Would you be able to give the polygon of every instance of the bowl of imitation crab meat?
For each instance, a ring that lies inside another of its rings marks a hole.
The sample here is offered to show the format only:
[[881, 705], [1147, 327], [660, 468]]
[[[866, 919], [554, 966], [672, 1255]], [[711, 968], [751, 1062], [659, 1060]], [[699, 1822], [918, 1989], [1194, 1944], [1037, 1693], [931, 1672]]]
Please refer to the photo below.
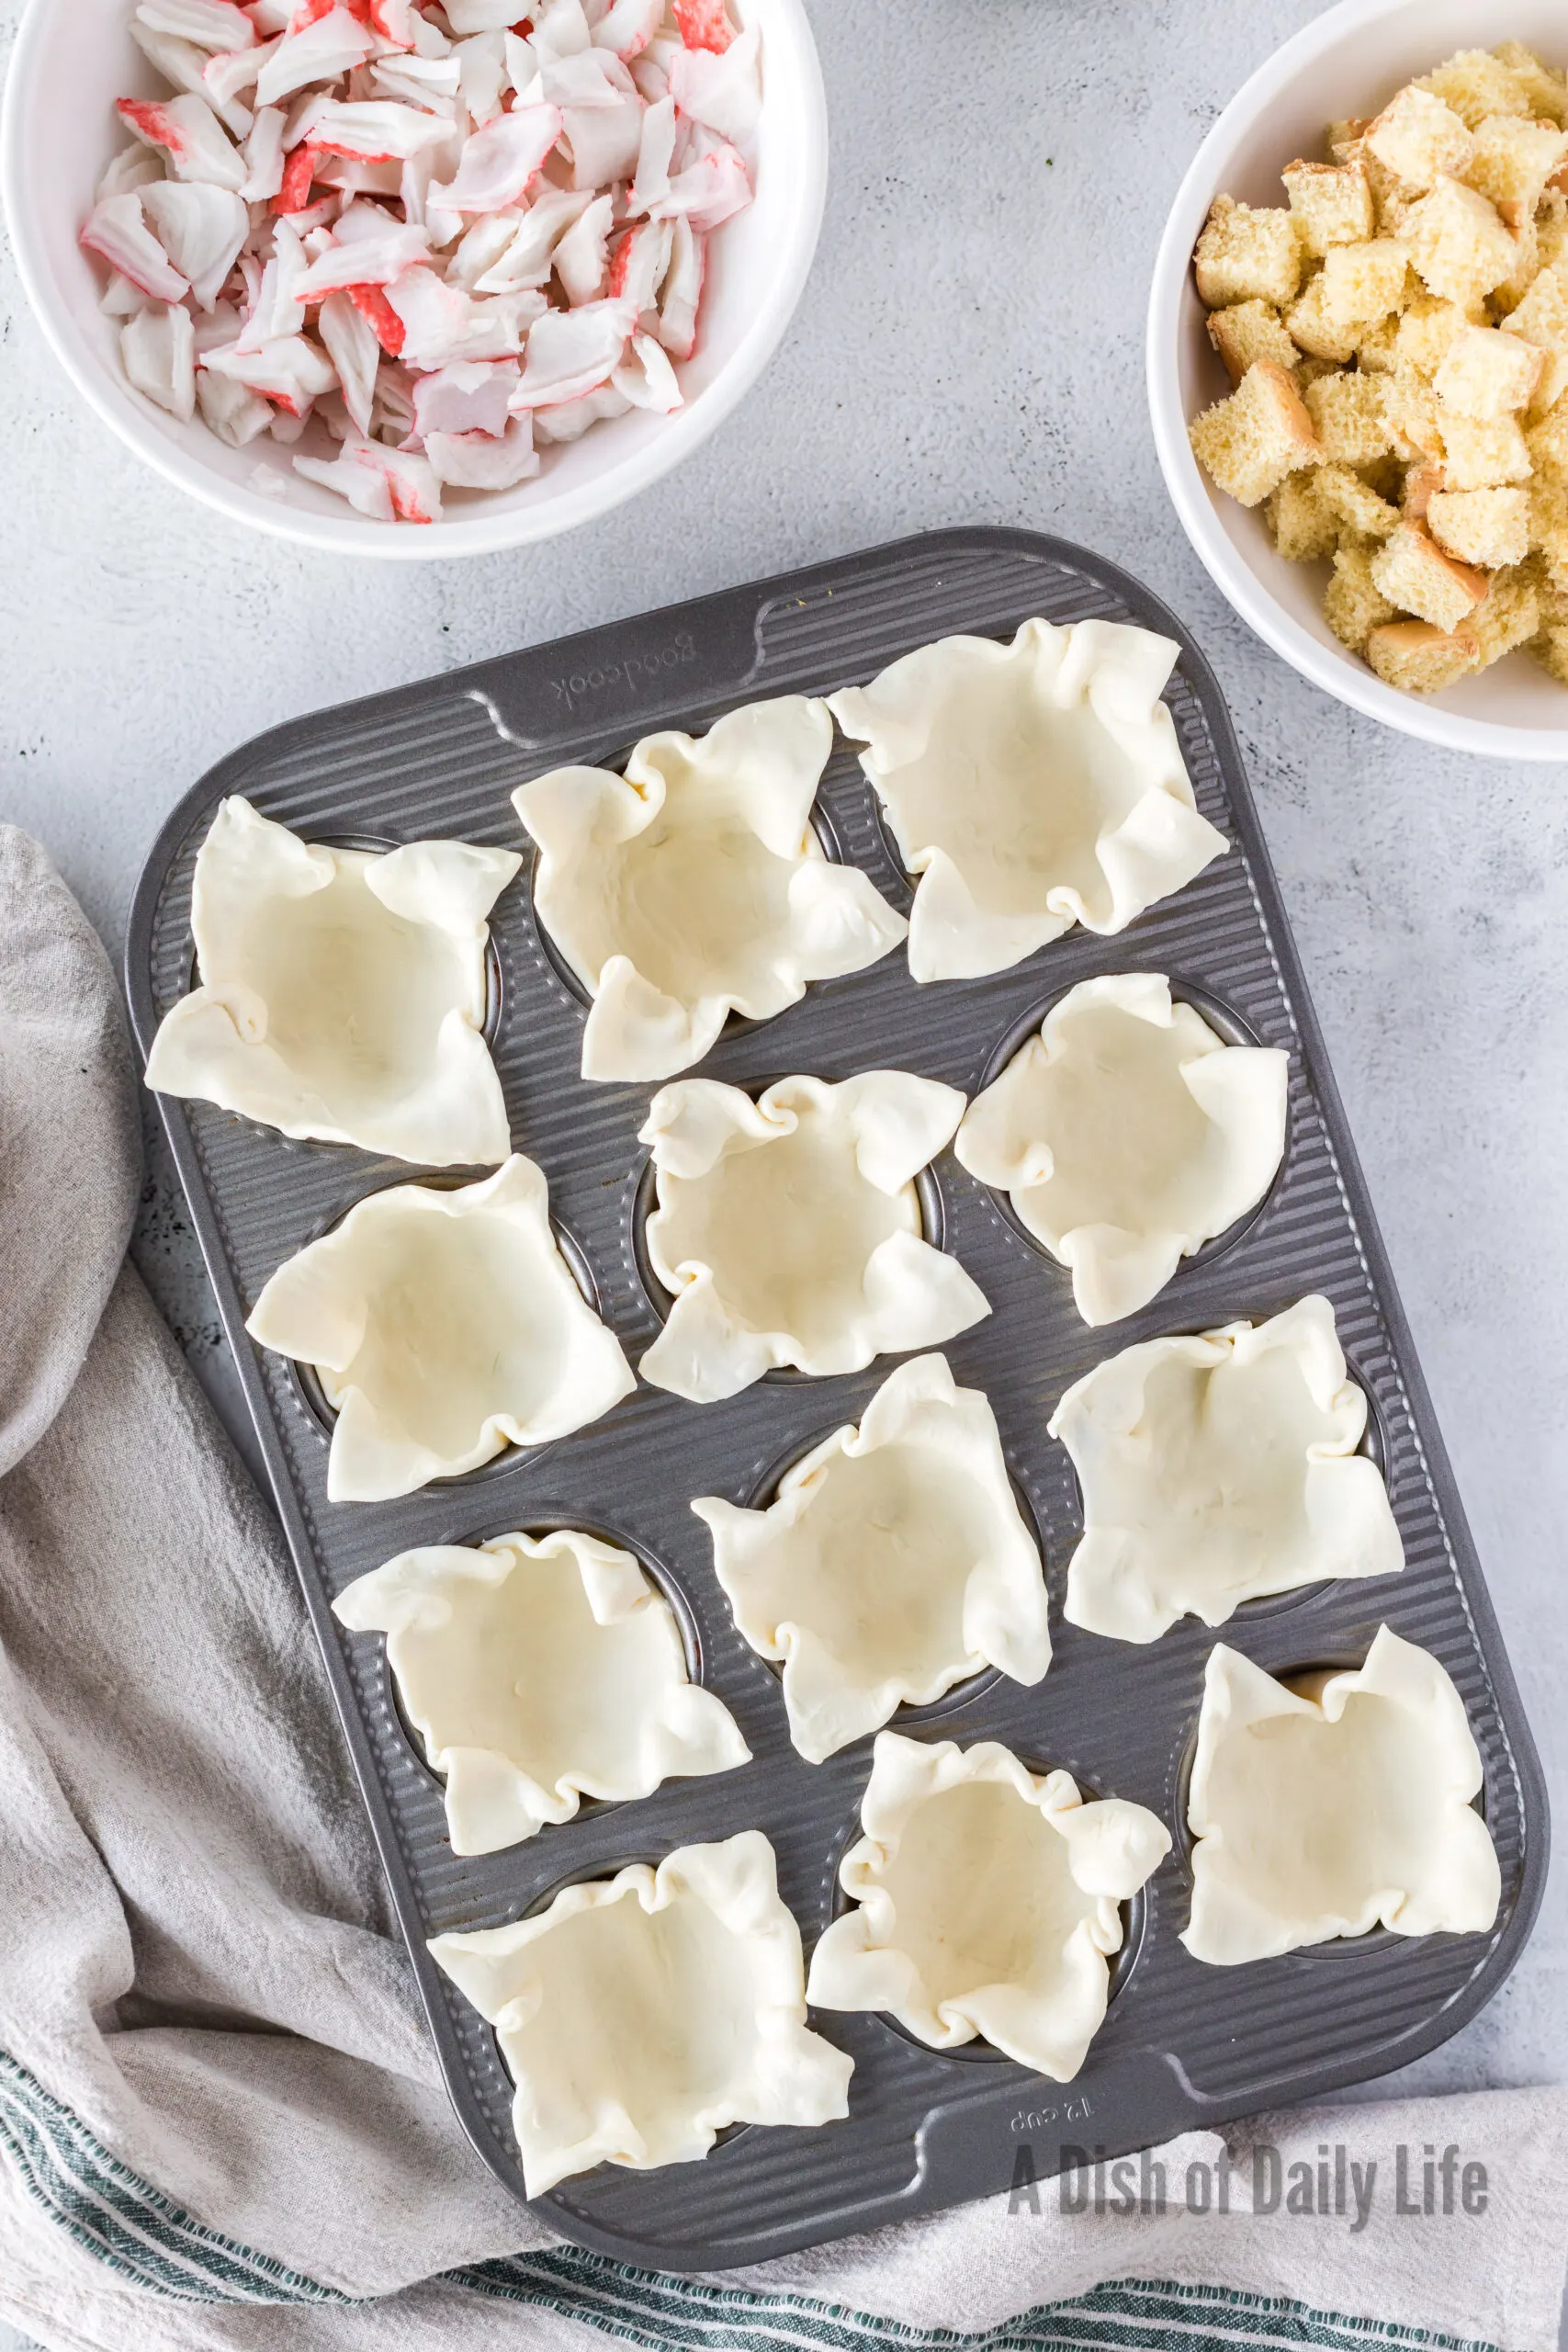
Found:
[[607, 512], [672, 469], [717, 426], [756, 379], [783, 334], [810, 269], [826, 189], [826, 105], [802, 0], [34, 0], [19, 33], [6, 90], [2, 164], [6, 211], [25, 288], [60, 361], [102, 419], [165, 478], [234, 519], [329, 551], [408, 558], [487, 552], [549, 537]]

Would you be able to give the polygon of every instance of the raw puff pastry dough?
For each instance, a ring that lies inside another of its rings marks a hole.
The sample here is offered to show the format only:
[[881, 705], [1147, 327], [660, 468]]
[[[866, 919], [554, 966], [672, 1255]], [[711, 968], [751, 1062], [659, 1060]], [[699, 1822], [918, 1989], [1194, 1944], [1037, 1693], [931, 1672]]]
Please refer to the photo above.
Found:
[[1038, 617], [1023, 623], [1010, 645], [962, 635], [930, 645], [893, 663], [865, 688], [841, 691], [829, 704], [845, 734], [866, 744], [861, 763], [885, 805], [907, 871], [919, 876], [910, 925], [909, 967], [917, 982], [972, 978], [1010, 967], [1078, 922], [1104, 935], [1120, 932], [1149, 905], [1185, 886], [1229, 843], [1197, 810], [1169, 711], [1158, 699], [1179, 651], [1173, 642], [1136, 628], [1093, 619], [1060, 628]]
[[341, 1143], [431, 1166], [497, 1164], [512, 1148], [502, 1089], [485, 1040], [487, 915], [522, 862], [516, 854], [444, 841], [417, 842], [382, 854], [309, 844], [235, 796], [221, 802], [195, 864], [191, 911], [200, 984], [164, 1016], [148, 1057], [147, 1084], [163, 1092], [210, 1101], [291, 1136]]
[[1084, 1497], [1084, 1533], [1069, 1566], [1065, 1613], [1070, 1623], [1123, 1641], [1152, 1642], [1186, 1611], [1217, 1626], [1245, 1600], [1328, 1578], [1382, 1577], [1403, 1569], [1403, 1550], [1383, 1480], [1374, 1463], [1356, 1453], [1368, 1424], [1366, 1393], [1348, 1376], [1329, 1300], [1314, 1295], [1257, 1327], [1243, 1321], [1201, 1336], [1156, 1339], [1106, 1360], [1065, 1393], [1048, 1427], [1072, 1457]]
[[1108, 2007], [1110, 1956], [1123, 1937], [1118, 1907], [1142, 1886], [1171, 1848], [1168, 1833], [1154, 1813], [1122, 1799], [1083, 1801], [1071, 1775], [1059, 1770], [1038, 1779], [1000, 1744], [929, 1746], [882, 1732], [861, 1811], [865, 1836], [843, 1859], [840, 1883], [859, 1906], [831, 1922], [814, 1951], [807, 1997], [819, 2008], [889, 2011], [916, 2037], [938, 2049], [953, 2049], [979, 2035], [1019, 2063], [1061, 2082], [1076, 2076]]
[[1181, 1939], [1196, 1959], [1223, 1966], [1258, 1960], [1384, 1925], [1401, 1934], [1480, 1933], [1492, 1927], [1500, 1897], [1500, 1871], [1486, 1825], [1470, 1803], [1483, 1786], [1483, 1765], [1459, 1693], [1437, 1659], [1382, 1626], [1359, 1670], [1327, 1676], [1315, 1697], [1301, 1696], [1223, 1644], [1209, 1657], [1187, 1808], [1194, 1845], [1192, 1918]]
[[1007, 1192], [1022, 1224], [1072, 1275], [1075, 1304], [1086, 1323], [1098, 1327], [1132, 1315], [1156, 1296], [1188, 1256], [1259, 1203], [1284, 1156], [1288, 1056], [1280, 1049], [1227, 1046], [1190, 1005], [1173, 1001], [1166, 977], [1137, 973], [1080, 982], [1052, 1008], [1040, 1029], [970, 1106], [954, 1141], [955, 1156], [980, 1182]]
[[778, 1895], [773, 1847], [754, 1829], [717, 1843], [680, 1848], [658, 1867], [633, 1864], [610, 1880], [569, 1885], [541, 1915], [496, 1929], [433, 1938], [430, 1951], [475, 2007], [495, 2026], [502, 2056], [516, 2087], [513, 2119], [530, 2198], [604, 2161], [639, 2169], [700, 2158], [731, 2122], [815, 2126], [847, 2115], [852, 2058], [807, 2028], [800, 1930]]
[[583, 1037], [581, 1069], [586, 1080], [654, 1080], [698, 1063], [716, 1042], [730, 1012], [767, 1020], [802, 998], [808, 982], [861, 971], [901, 942], [908, 927], [858, 869], [825, 859], [810, 826], [810, 812], [833, 739], [825, 704], [790, 695], [748, 706], [718, 720], [700, 741], [675, 731], [647, 737], [635, 747], [623, 776], [599, 768], [560, 768], [519, 788], [512, 798], [524, 825], [540, 850], [534, 899], [541, 922], [593, 998]]
[[841, 1428], [788, 1471], [766, 1510], [742, 1510], [718, 1498], [698, 1498], [691, 1506], [712, 1530], [716, 1572], [744, 1638], [764, 1657], [783, 1661], [783, 1688], [794, 1746], [815, 1764], [886, 1722], [899, 1703], [929, 1704], [959, 1681], [994, 1665], [1021, 1684], [1037, 1684], [1051, 1661], [1046, 1595], [1039, 1553], [1015, 1502], [991, 1406], [979, 1391], [958, 1388], [942, 1356], [926, 1355], [897, 1368], [866, 1407], [859, 1428]]
[[488, 1180], [454, 1190], [404, 1184], [367, 1196], [333, 1230], [288, 1261], [266, 1283], [245, 1327], [260, 1344], [315, 1368], [336, 1415], [329, 1457], [328, 1495], [333, 1501], [379, 1501], [482, 1465], [508, 1444], [539, 1446], [602, 1417], [637, 1385], [617, 1340], [583, 1299], [551, 1232], [546, 1179], [534, 1162], [515, 1155]]
[[653, 1272], [674, 1299], [664, 1329], [641, 1359], [640, 1372], [650, 1384], [701, 1404], [733, 1395], [778, 1364], [823, 1377], [862, 1369], [877, 1355], [942, 1343], [990, 1313], [984, 1295], [956, 1260], [923, 1240], [913, 1178], [952, 1137], [964, 1105], [957, 1090], [899, 1071], [871, 1071], [837, 1085], [797, 1075], [770, 1085], [756, 1102], [737, 1088], [702, 1080], [681, 1080], [657, 1093], [639, 1139], [651, 1147], [660, 1202], [645, 1235]]
[[564, 1530], [536, 1538], [514, 1532], [477, 1547], [436, 1546], [405, 1552], [349, 1586], [333, 1603], [336, 1617], [352, 1630], [383, 1632], [399, 1695], [434, 1770], [444, 1775], [450, 1845], [458, 1855], [495, 1852], [576, 1815], [581, 1796], [621, 1802], [647, 1797], [667, 1778], [720, 1772], [749, 1761], [750, 1752], [729, 1712], [713, 1693], [690, 1681], [674, 1612], [632, 1555], [586, 1533]]

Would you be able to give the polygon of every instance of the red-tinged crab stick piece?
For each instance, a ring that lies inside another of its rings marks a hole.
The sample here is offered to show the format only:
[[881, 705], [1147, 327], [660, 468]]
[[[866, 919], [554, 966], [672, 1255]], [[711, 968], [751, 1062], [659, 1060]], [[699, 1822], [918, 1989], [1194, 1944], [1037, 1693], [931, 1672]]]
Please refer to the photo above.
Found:
[[160, 302], [179, 302], [188, 291], [188, 281], [173, 266], [160, 243], [147, 227], [139, 196], [133, 191], [107, 198], [96, 207], [80, 233], [80, 243], [96, 253], [142, 294]]
[[242, 351], [234, 345], [209, 350], [201, 356], [201, 368], [243, 385], [246, 390], [271, 401], [288, 414], [300, 419], [308, 415], [315, 399], [336, 388], [336, 370], [327, 356], [302, 335], [278, 337], [252, 351]]
[[735, 40], [737, 32], [727, 17], [723, 0], [673, 0], [673, 11], [683, 45], [688, 49], [724, 52]]
[[273, 209], [276, 213], [288, 216], [299, 213], [308, 209], [310, 203], [318, 151], [308, 143], [300, 143], [285, 158], [279, 189]]
[[440, 484], [427, 459], [366, 440], [344, 442], [336, 459], [332, 462], [297, 457], [294, 469], [304, 477], [343, 495], [356, 511], [375, 520], [433, 524], [441, 517]]
[[461, 214], [493, 213], [519, 205], [562, 132], [562, 115], [557, 106], [544, 104], [516, 108], [470, 136], [464, 147], [457, 174], [449, 184], [432, 183], [429, 201], [440, 209]]
[[568, 311], [547, 311], [535, 322], [528, 334], [522, 379], [511, 401], [514, 411], [553, 406], [581, 397], [607, 382], [622, 356], [637, 319], [626, 301], [610, 299]]
[[322, 152], [372, 163], [406, 162], [451, 138], [451, 121], [401, 102], [377, 100], [342, 101], [323, 96], [309, 107], [298, 128], [299, 138]]
[[593, 29], [594, 46], [606, 50], [627, 62], [642, 53], [658, 31], [664, 14], [664, 0], [615, 0]]
[[383, 287], [370, 284], [352, 284], [343, 288], [355, 308], [373, 328], [383, 350], [389, 356], [397, 357], [403, 352], [407, 332], [404, 322], [389, 303]]
[[658, 339], [673, 358], [683, 360], [691, 358], [696, 345], [700, 306], [705, 274], [706, 238], [693, 229], [689, 220], [682, 218], [673, 222], [670, 267], [660, 296]]
[[683, 49], [671, 59], [669, 73], [670, 94], [682, 115], [729, 141], [750, 140], [757, 126], [761, 106], [761, 48], [755, 31], [739, 36], [727, 50], [716, 53], [705, 49]]
[[368, 61], [375, 52], [376, 36], [371, 27], [340, 4], [301, 24], [298, 21], [275, 47], [257, 75], [256, 102], [264, 106], [279, 104], [312, 84], [334, 81]]
[[164, 148], [179, 179], [203, 181], [238, 192], [246, 178], [245, 163], [204, 100], [187, 93], [163, 102], [123, 98], [116, 101], [116, 111], [128, 129], [148, 146]]
[[[430, 250], [428, 232], [415, 224], [397, 222], [367, 208], [351, 208], [340, 221], [333, 241], [310, 265], [293, 290], [296, 300], [310, 304], [321, 300], [328, 294], [355, 287], [386, 287], [412, 266], [428, 261]], [[355, 233], [344, 234], [351, 222], [356, 223]], [[367, 224], [362, 231], [356, 224], [364, 218]]]
[[214, 53], [233, 51], [256, 46], [258, 35], [252, 18], [230, 0], [138, 0], [136, 21], [150, 30], [189, 42], [193, 46]]

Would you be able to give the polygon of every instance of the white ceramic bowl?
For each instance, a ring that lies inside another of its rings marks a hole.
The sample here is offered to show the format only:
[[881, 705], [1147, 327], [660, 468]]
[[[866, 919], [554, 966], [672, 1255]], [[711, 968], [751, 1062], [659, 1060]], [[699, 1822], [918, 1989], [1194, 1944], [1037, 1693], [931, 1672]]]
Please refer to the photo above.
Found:
[[[197, 420], [183, 425], [129, 388], [118, 365], [117, 323], [98, 311], [102, 268], [76, 243], [105, 164], [126, 141], [112, 108], [116, 96], [164, 95], [163, 86], [127, 31], [134, 0], [31, 0], [11, 62], [0, 142], [0, 187], [21, 277], [44, 331], [67, 372], [104, 422], [166, 479], [237, 521], [329, 552], [417, 560], [491, 552], [551, 537], [603, 514], [671, 470], [723, 421], [755, 380], [780, 341], [803, 290], [818, 235], [827, 184], [827, 113], [818, 62], [800, 0], [740, 0], [737, 14], [762, 31], [764, 102], [755, 142], [756, 200], [713, 236], [698, 351], [680, 370], [687, 404], [670, 418], [637, 411], [594, 425], [580, 441], [545, 451], [541, 474], [510, 492], [453, 494], [440, 526], [382, 525], [357, 516], [336, 495], [293, 474], [290, 451], [265, 436], [241, 451], [226, 447]], [[253, 484], [259, 465], [287, 493], [271, 497]]]
[[1387, 687], [1333, 636], [1321, 614], [1324, 566], [1289, 564], [1273, 550], [1260, 510], [1247, 510], [1211, 485], [1190, 450], [1188, 421], [1231, 389], [1209, 342], [1190, 266], [1193, 248], [1216, 193], [1258, 205], [1282, 205], [1281, 168], [1297, 156], [1319, 157], [1327, 121], [1376, 112], [1398, 86], [1464, 47], [1491, 47], [1518, 38], [1556, 65], [1568, 62], [1568, 17], [1561, 0], [1343, 0], [1282, 46], [1239, 91], [1204, 140], [1176, 198], [1156, 259], [1150, 298], [1146, 354], [1150, 407], [1159, 461], [1179, 514], [1204, 566], [1239, 614], [1275, 651], [1325, 691], [1369, 716], [1427, 741], [1479, 754], [1547, 761], [1568, 761], [1568, 692], [1522, 652], [1432, 698], [1416, 697]]

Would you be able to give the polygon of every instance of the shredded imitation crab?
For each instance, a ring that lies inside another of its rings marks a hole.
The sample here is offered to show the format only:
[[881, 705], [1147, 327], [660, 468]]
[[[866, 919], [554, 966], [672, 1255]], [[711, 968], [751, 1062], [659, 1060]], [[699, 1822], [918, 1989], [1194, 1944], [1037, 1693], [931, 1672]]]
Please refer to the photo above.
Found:
[[195, 415], [234, 447], [265, 434], [292, 444], [319, 424], [293, 466], [376, 520], [439, 521], [444, 489], [507, 490], [539, 470], [539, 445], [574, 440], [593, 423], [636, 407], [669, 414], [683, 399], [675, 368], [696, 345], [708, 237], [752, 197], [746, 153], [762, 97], [758, 34], [738, 31], [716, 0], [547, 0], [530, 18], [504, 0], [139, 0], [132, 34], [175, 95], [117, 104], [132, 141], [108, 167], [81, 239], [112, 271], [102, 306], [118, 319], [124, 370], [136, 390], [184, 422]]

